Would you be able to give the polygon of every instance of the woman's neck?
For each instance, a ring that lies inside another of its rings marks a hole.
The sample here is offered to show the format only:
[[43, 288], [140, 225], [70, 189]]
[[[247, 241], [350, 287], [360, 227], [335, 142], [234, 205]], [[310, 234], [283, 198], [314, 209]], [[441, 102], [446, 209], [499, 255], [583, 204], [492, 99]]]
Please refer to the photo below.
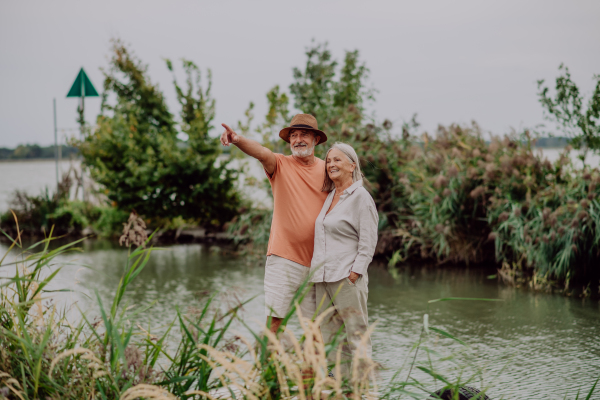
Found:
[[336, 192], [339, 195], [353, 184], [352, 178], [351, 177], [343, 180], [334, 180], [333, 182], [335, 186]]

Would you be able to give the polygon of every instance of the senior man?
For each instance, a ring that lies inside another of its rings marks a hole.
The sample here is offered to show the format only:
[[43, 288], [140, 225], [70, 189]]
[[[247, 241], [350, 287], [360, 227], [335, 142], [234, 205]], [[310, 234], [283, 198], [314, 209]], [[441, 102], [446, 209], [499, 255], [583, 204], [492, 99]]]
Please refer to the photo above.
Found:
[[[263, 166], [272, 188], [274, 205], [272, 222], [267, 253], [264, 282], [267, 323], [272, 332], [276, 332], [290, 308], [291, 302], [302, 283], [307, 281], [313, 254], [315, 221], [328, 194], [321, 191], [324, 179], [325, 169], [324, 161], [314, 156], [315, 145], [327, 142], [326, 134], [319, 130], [316, 118], [307, 114], [298, 114], [293, 117], [290, 126], [280, 130], [279, 137], [289, 143], [292, 152], [291, 156], [275, 153], [253, 140], [240, 136], [223, 123], [225, 130], [221, 137], [221, 143], [225, 146], [233, 144], [246, 154], [259, 160]], [[314, 314], [316, 305], [315, 290], [312, 286], [300, 305], [303, 315], [310, 318]]]

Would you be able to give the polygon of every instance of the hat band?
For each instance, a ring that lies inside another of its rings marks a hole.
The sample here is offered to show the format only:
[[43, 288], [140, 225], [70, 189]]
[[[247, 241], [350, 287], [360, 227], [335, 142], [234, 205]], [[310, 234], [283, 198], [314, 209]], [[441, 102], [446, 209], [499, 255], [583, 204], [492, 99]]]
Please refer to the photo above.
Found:
[[312, 126], [304, 124], [294, 124], [296, 125], [292, 125], [291, 128], [303, 128], [316, 129], [312, 127]]

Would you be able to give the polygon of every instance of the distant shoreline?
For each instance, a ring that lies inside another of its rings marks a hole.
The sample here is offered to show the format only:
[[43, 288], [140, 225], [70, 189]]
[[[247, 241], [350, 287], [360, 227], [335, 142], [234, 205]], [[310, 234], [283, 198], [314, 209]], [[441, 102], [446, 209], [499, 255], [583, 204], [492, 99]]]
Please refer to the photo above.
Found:
[[[55, 162], [55, 158], [23, 158], [21, 159], [0, 159], [0, 163], [12, 163], [33, 162]], [[61, 157], [60, 162], [67, 162], [72, 160], [72, 159], [68, 158], [62, 158]], [[81, 159], [80, 158], [76, 158], [72, 161], [81, 161]]]
[[[0, 163], [11, 163], [34, 162], [53, 162], [56, 160], [53, 158], [21, 158], [7, 159], [9, 158], [4, 159], [0, 158]], [[534, 149], [551, 150], [562, 150], [567, 146], [559, 147], [550, 147], [534, 146]], [[61, 158], [60, 162], [71, 161], [71, 160], [76, 161], [81, 161], [81, 157], [78, 157], [73, 159], [69, 158]]]

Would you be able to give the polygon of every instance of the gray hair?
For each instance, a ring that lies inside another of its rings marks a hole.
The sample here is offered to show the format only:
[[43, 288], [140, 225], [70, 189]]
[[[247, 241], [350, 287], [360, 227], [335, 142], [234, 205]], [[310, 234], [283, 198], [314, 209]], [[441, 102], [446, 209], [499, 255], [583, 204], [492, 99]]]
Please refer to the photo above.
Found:
[[[356, 152], [353, 147], [345, 143], [340, 142], [336, 142], [329, 148], [325, 156], [325, 162], [329, 152], [333, 149], [337, 149], [344, 153], [348, 159], [351, 163], [355, 164], [355, 168], [353, 172], [352, 177], [353, 183], [358, 181], [363, 178], [360, 167], [360, 162]], [[330, 192], [335, 189], [334, 183], [329, 177], [327, 173], [327, 168], [325, 163], [325, 174], [323, 186], [321, 191], [326, 192]]]

